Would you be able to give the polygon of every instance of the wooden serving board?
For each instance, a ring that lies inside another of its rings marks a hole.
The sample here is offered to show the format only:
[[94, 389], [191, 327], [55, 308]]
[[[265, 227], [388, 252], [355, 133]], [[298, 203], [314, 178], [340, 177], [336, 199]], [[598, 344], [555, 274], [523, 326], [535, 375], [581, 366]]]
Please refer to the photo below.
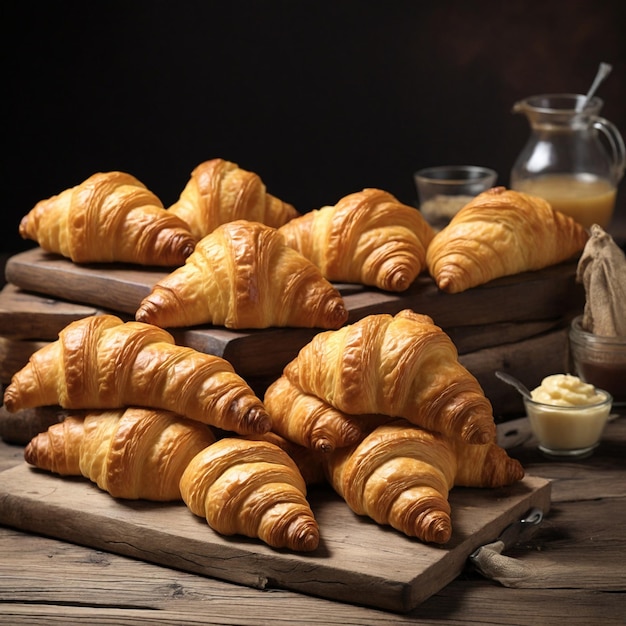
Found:
[[308, 555], [273, 549], [256, 540], [240, 537], [222, 537], [209, 528], [204, 520], [193, 515], [182, 503], [167, 504], [116, 500], [85, 479], [60, 477], [29, 467], [26, 463], [0, 473], [0, 524], [190, 572], [262, 589], [283, 588], [344, 602], [362, 604], [396, 612], [408, 612], [445, 586], [461, 573], [470, 554], [478, 547], [494, 540], [505, 527], [522, 517], [530, 508], [537, 507], [547, 513], [550, 506], [550, 482], [542, 478], [529, 476], [513, 486], [501, 489], [478, 489], [454, 488], [451, 493], [453, 536], [446, 548], [428, 546], [355, 514], [326, 486], [310, 490], [309, 499], [319, 524], [322, 537], [320, 547]]

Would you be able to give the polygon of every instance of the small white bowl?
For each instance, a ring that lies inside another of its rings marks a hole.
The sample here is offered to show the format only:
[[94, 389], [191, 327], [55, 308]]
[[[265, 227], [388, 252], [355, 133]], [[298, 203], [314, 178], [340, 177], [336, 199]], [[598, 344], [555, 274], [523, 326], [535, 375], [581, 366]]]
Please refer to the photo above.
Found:
[[546, 456], [562, 459], [566, 458], [579, 459], [589, 456], [598, 445], [612, 408], [612, 397], [607, 391], [596, 389], [597, 393], [603, 397], [602, 401], [589, 405], [566, 406], [542, 403], [524, 398], [524, 403], [532, 431], [539, 443], [539, 448]]

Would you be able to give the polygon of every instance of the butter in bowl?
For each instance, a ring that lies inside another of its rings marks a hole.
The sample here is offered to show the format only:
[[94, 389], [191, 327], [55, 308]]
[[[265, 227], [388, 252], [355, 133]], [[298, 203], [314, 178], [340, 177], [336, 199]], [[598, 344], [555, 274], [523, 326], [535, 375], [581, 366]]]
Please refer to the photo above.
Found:
[[612, 409], [612, 396], [607, 391], [599, 389], [571, 374], [554, 374], [544, 378], [541, 384], [531, 391], [530, 398], [524, 396], [524, 403], [531, 429], [537, 440], [539, 449], [545, 456], [557, 459], [580, 459], [588, 457], [598, 445]]

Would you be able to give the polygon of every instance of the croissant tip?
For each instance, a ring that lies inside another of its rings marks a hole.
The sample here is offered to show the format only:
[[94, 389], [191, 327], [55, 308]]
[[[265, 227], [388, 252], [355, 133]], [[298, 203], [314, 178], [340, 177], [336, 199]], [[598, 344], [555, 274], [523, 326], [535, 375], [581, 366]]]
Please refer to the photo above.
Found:
[[33, 439], [25, 446], [23, 454], [25, 462], [31, 465], [35, 465], [35, 445]]
[[429, 543], [433, 543], [441, 545], [448, 543], [452, 535], [452, 528], [450, 519], [448, 516], [444, 516], [437, 519], [436, 523], [431, 526], [427, 530], [424, 540]]
[[135, 314], [135, 320], [138, 322], [147, 323], [151, 323], [150, 316], [149, 312], [148, 312], [146, 307], [142, 304], [137, 310]]
[[182, 246], [181, 253], [185, 259], [187, 258], [194, 252], [195, 248], [195, 241], [191, 242], [187, 242], [183, 247]]
[[382, 288], [388, 291], [398, 292], [402, 292], [407, 290], [413, 282], [414, 278], [411, 272], [410, 272], [405, 269], [395, 271], [383, 282]]
[[309, 552], [316, 550], [319, 545], [319, 533], [309, 533], [302, 541], [299, 545], [300, 551]]
[[321, 453], [325, 454], [329, 454], [335, 450], [335, 445], [330, 440], [326, 439], [318, 439], [314, 444], [314, 450]]
[[307, 517], [301, 517], [295, 522], [299, 526], [291, 537], [289, 544], [290, 549], [301, 552], [310, 552], [315, 550], [319, 545], [320, 538], [319, 527], [315, 521]]
[[15, 413], [18, 409], [17, 396], [12, 386], [9, 386], [5, 391], [3, 401], [5, 409], [10, 413]]
[[332, 304], [327, 311], [325, 317], [327, 324], [328, 329], [339, 329], [348, 321], [349, 313], [342, 302]]
[[29, 216], [27, 213], [21, 220], [18, 229], [20, 236], [24, 239], [30, 238], [29, 230]]
[[449, 276], [445, 275], [437, 277], [437, 285], [440, 290], [449, 293], [455, 293], [453, 282]]
[[250, 431], [254, 434], [265, 434], [271, 431], [272, 425], [271, 417], [265, 410], [259, 407], [253, 407], [246, 415], [245, 421], [248, 426]]
[[155, 325], [159, 325], [160, 321], [158, 318], [158, 310], [156, 305], [150, 301], [143, 301], [140, 305], [135, 314], [135, 320], [142, 323]]

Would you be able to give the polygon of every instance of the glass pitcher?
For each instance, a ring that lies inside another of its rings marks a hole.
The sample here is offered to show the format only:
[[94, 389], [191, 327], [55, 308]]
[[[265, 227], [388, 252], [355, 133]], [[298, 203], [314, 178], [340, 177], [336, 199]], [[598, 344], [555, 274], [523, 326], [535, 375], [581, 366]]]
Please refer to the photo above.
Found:
[[623, 176], [626, 163], [626, 152], [623, 139], [618, 130], [610, 121], [598, 116], [604, 101], [594, 96], [582, 110], [585, 96], [577, 94], [549, 94], [533, 96], [515, 103], [512, 112], [525, 114], [531, 126], [531, 135], [514, 164], [511, 174], [511, 188], [526, 193], [544, 198], [557, 210], [569, 215], [588, 229], [594, 222], [606, 229], [613, 215], [618, 184]]

